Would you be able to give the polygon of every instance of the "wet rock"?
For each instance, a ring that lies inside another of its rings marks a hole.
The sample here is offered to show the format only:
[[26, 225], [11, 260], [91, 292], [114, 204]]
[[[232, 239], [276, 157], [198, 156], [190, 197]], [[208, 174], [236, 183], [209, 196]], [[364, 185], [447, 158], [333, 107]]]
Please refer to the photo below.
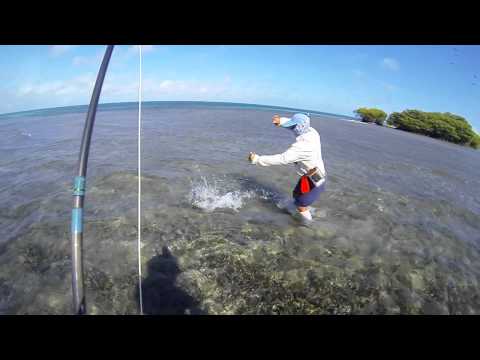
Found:
[[332, 230], [325, 228], [320, 228], [315, 231], [315, 236], [320, 239], [329, 239], [335, 236], [335, 232]]
[[425, 284], [422, 276], [416, 272], [412, 272], [408, 275], [410, 276], [410, 281], [413, 289], [416, 290], [423, 291], [425, 287]]
[[252, 233], [253, 231], [253, 227], [249, 224], [247, 223], [243, 225], [241, 229], [241, 233], [245, 235], [248, 235]]
[[295, 228], [291, 227], [289, 227], [285, 229], [283, 233], [286, 236], [290, 236], [294, 234], [295, 232]]
[[21, 255], [21, 261], [26, 267], [30, 271], [38, 273], [45, 273], [50, 267], [50, 260], [51, 258], [44, 247], [38, 244], [32, 242], [28, 242], [19, 246], [19, 251]]
[[111, 302], [112, 293], [114, 286], [113, 279], [105, 272], [97, 268], [93, 267], [87, 267], [85, 273], [85, 287], [90, 290], [90, 294], [96, 298], [102, 303], [106, 303], [112, 305]]
[[447, 306], [444, 305], [435, 301], [429, 300], [427, 299], [424, 303], [422, 307], [422, 313], [430, 315], [448, 315], [449, 313]]
[[14, 295], [14, 292], [13, 287], [10, 286], [5, 279], [0, 279], [0, 314], [6, 314], [11, 306], [11, 301]]
[[297, 232], [300, 236], [301, 235], [309, 237], [313, 237], [315, 234], [314, 230], [311, 229], [303, 226], [299, 228]]

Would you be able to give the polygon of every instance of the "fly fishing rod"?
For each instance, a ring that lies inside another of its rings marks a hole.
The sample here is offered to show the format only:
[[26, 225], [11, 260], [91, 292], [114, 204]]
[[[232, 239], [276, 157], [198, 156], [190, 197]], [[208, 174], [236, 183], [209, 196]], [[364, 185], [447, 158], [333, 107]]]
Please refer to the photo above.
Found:
[[88, 110], [82, 138], [78, 163], [78, 172], [74, 179], [74, 183], [73, 196], [74, 195], [71, 223], [72, 270], [73, 310], [74, 314], [81, 315], [86, 314], [86, 304], [84, 290], [83, 265], [83, 255], [82, 251], [83, 245], [83, 213], [85, 190], [85, 186], [88, 158], [91, 138], [99, 99], [104, 79], [114, 46], [109, 44], [106, 50], [98, 73]]

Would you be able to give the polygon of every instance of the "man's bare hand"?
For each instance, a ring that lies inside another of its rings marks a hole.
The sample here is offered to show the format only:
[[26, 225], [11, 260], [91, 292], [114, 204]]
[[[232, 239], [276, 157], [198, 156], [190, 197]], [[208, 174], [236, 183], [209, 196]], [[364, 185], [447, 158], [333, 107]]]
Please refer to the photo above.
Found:
[[280, 124], [280, 116], [278, 115], [274, 115], [272, 119], [272, 123], [277, 126], [281, 125]]
[[252, 152], [250, 152], [249, 155], [248, 160], [251, 162], [253, 162], [253, 160], [256, 154]]

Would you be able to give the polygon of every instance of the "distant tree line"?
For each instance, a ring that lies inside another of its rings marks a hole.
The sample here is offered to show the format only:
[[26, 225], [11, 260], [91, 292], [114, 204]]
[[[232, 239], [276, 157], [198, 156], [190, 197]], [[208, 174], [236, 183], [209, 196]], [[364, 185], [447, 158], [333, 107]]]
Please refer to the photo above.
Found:
[[384, 125], [384, 123], [387, 118], [387, 113], [379, 109], [373, 108], [360, 108], [354, 111], [354, 113], [358, 116], [360, 117], [363, 122], [375, 123], [379, 125]]
[[430, 137], [444, 140], [466, 146], [470, 146], [476, 149], [480, 148], [480, 135], [475, 132], [467, 120], [460, 116], [451, 113], [425, 112], [417, 110], [406, 110], [402, 112], [393, 112], [387, 119], [387, 115], [384, 111], [374, 108], [359, 108], [353, 112], [364, 122], [373, 123], [380, 125], [386, 125], [407, 131], [422, 134]]

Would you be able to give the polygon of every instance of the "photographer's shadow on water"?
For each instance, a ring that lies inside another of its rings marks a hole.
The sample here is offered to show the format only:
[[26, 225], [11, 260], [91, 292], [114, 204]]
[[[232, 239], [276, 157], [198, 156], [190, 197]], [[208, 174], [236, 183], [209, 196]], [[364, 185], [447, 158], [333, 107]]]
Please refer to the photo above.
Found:
[[[143, 309], [145, 315], [183, 315], [187, 314], [196, 315], [206, 314], [207, 313], [198, 307], [199, 301], [175, 285], [177, 276], [181, 273], [177, 260], [166, 246], [163, 246], [162, 253], [157, 255], [150, 259], [147, 265], [148, 269], [148, 276], [142, 281]], [[136, 297], [139, 298], [138, 289], [138, 285]]]

